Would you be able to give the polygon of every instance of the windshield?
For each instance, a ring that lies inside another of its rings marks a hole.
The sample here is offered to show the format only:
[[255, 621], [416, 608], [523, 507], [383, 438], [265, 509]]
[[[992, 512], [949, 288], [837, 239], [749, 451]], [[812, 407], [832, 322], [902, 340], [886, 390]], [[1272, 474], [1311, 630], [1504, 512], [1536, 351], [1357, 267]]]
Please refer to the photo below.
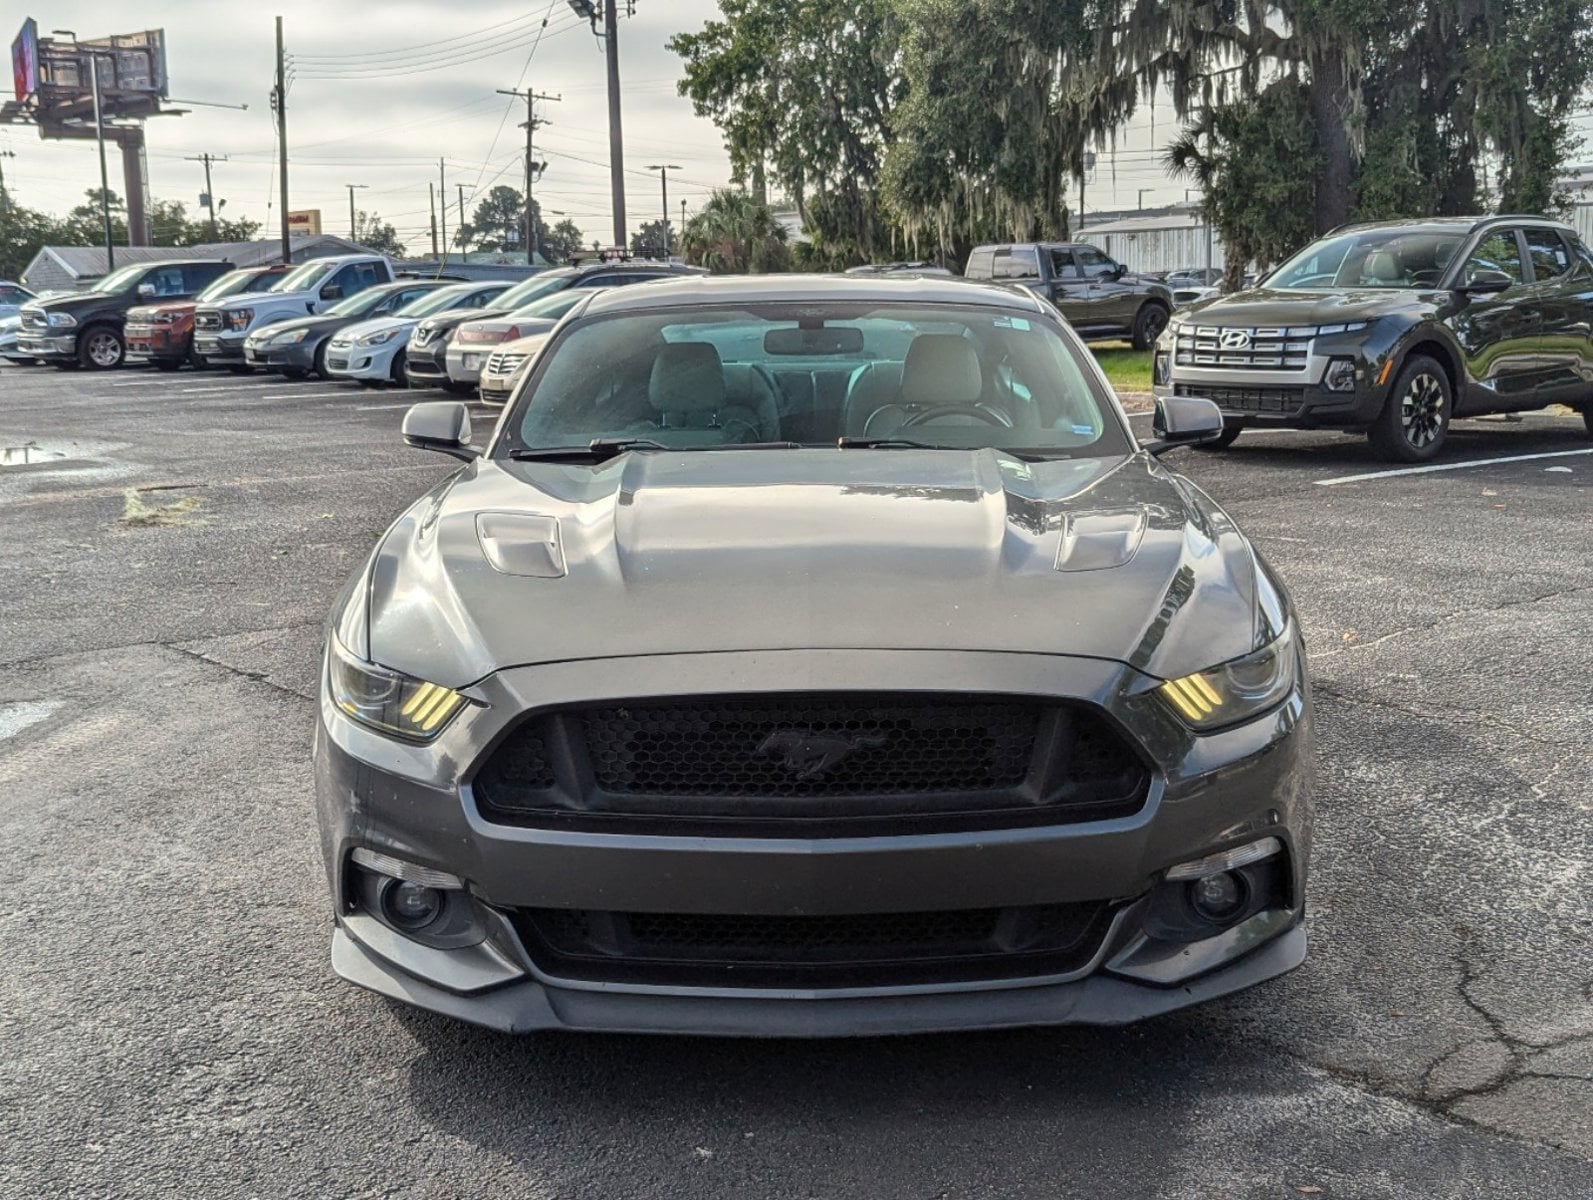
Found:
[[376, 287], [367, 289], [345, 298], [325, 310], [323, 315], [340, 317], [365, 315], [380, 305], [381, 302], [389, 297], [394, 289], [389, 287]]
[[310, 290], [325, 276], [331, 272], [337, 264], [322, 260], [317, 262], [312, 260], [285, 275], [268, 290], [272, 292], [294, 292]]
[[250, 270], [239, 270], [224, 274], [204, 289], [196, 296], [196, 302], [202, 303], [221, 299], [232, 295], [263, 290], [278, 277]]
[[516, 317], [530, 317], [554, 319], [560, 318], [593, 293], [591, 289], [567, 288], [561, 291], [548, 295], [512, 310], [512, 315]]
[[1265, 281], [1268, 287], [1310, 289], [1386, 288], [1390, 289], [1436, 287], [1447, 265], [1464, 241], [1464, 233], [1444, 227], [1407, 227], [1354, 231], [1319, 239], [1284, 263]]
[[493, 308], [511, 310], [531, 301], [567, 288], [576, 277], [576, 272], [569, 269], [559, 269], [539, 273], [522, 281], [504, 292], [493, 303]]
[[1065, 340], [1049, 322], [1004, 309], [873, 301], [784, 304], [629, 312], [579, 321], [551, 343], [519, 390], [504, 424], [506, 454], [538, 447], [583, 446], [598, 438], [643, 438], [681, 449], [776, 441], [834, 447], [839, 437], [905, 439], [942, 448], [998, 447], [1044, 454], [1119, 455], [1132, 449], [1103, 389], [1084, 363], [1087, 353]]
[[121, 268], [104, 277], [95, 285], [94, 290], [101, 293], [119, 293], [131, 287], [149, 268], [149, 264], [136, 264]]
[[441, 288], [413, 300], [399, 310], [396, 315], [405, 318], [420, 318], [458, 306], [471, 296], [476, 290], [475, 285], [467, 284]]

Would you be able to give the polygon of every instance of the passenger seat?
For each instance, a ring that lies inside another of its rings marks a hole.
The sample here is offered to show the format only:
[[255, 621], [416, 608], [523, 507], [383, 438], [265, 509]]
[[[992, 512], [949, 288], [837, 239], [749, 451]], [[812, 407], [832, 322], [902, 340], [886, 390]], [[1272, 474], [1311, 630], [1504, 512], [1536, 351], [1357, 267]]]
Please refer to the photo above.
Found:
[[[736, 393], [730, 391], [726, 371], [712, 343], [671, 343], [659, 349], [649, 377], [648, 399], [657, 417], [656, 433], [647, 434], [662, 442], [678, 441], [682, 444], [773, 440], [778, 434], [778, 418], [774, 398], [762, 381], [748, 382], [735, 367]], [[659, 436], [673, 430], [691, 431], [691, 436], [675, 439]], [[715, 436], [702, 436], [710, 430]]]

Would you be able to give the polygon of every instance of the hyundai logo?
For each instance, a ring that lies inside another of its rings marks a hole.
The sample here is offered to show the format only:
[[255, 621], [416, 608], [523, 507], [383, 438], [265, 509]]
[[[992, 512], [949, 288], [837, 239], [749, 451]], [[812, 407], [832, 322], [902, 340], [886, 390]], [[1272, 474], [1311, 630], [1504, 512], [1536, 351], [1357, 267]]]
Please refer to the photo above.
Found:
[[797, 730], [783, 729], [772, 732], [758, 747], [758, 753], [781, 759], [781, 765], [793, 772], [796, 780], [818, 779], [859, 750], [880, 748], [886, 745], [888, 738], [879, 734], [815, 733]]
[[1251, 333], [1248, 329], [1223, 329], [1219, 336], [1219, 345], [1221, 349], [1236, 351], [1249, 349], [1252, 341]]

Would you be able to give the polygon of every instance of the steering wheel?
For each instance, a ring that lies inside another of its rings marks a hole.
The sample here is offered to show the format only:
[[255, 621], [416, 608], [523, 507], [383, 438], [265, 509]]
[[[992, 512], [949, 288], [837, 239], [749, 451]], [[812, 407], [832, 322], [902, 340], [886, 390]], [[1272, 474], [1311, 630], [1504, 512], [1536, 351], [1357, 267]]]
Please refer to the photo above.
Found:
[[1437, 269], [1420, 269], [1409, 272], [1408, 281], [1412, 284], [1418, 286], [1436, 286], [1441, 275], [1441, 271]]
[[976, 418], [984, 423], [1001, 428], [1012, 428], [1011, 420], [1004, 414], [970, 404], [948, 404], [931, 407], [908, 417], [900, 427], [904, 429], [923, 425], [941, 417], [958, 415]]

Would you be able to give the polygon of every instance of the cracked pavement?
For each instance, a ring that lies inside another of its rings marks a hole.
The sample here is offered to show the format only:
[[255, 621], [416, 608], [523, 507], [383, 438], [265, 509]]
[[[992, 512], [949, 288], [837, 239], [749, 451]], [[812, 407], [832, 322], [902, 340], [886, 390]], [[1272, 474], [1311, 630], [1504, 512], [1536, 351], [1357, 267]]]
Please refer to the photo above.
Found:
[[[556, 1036], [510, 1039], [400, 1008], [334, 980], [327, 962], [328, 916], [312, 818], [308, 757], [323, 619], [332, 597], [397, 511], [450, 468], [398, 442], [401, 395], [218, 376], [66, 373], [0, 367], [0, 445], [36, 440], [80, 457], [0, 473], [0, 851], [11, 885], [0, 905], [0, 1115], [7, 1131], [0, 1196], [1055, 1197], [1257, 1200], [1274, 1197], [1579, 1197], [1593, 1194], [1593, 593], [1593, 457], [1531, 461], [1317, 488], [1314, 480], [1378, 469], [1360, 440], [1329, 434], [1244, 435], [1228, 453], [1173, 456], [1243, 524], [1296, 592], [1315, 676], [1320, 763], [1307, 964], [1247, 994], [1127, 1029], [1040, 1031], [814, 1044]], [[1533, 415], [1519, 424], [1459, 423], [1446, 462], [1585, 447], [1580, 421]], [[151, 506], [193, 498], [178, 524], [136, 527], [121, 520], [128, 486]]]

